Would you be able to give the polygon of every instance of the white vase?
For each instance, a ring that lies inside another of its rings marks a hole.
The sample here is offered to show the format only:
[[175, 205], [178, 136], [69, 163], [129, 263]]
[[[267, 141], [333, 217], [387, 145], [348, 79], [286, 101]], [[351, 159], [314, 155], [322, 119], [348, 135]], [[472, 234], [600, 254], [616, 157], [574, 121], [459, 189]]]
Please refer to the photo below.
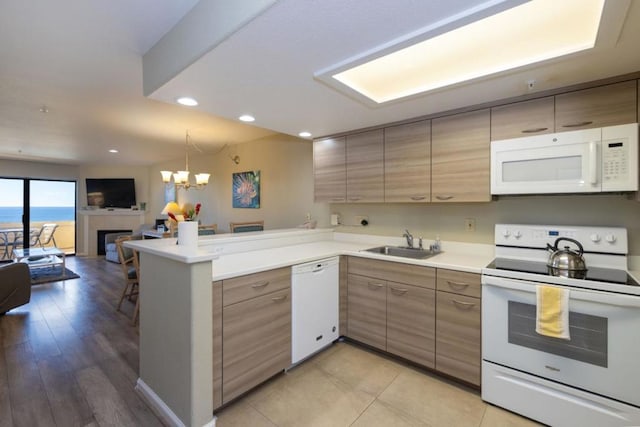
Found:
[[182, 221], [178, 223], [178, 245], [183, 246], [189, 249], [197, 249], [198, 243], [198, 223], [194, 221]]

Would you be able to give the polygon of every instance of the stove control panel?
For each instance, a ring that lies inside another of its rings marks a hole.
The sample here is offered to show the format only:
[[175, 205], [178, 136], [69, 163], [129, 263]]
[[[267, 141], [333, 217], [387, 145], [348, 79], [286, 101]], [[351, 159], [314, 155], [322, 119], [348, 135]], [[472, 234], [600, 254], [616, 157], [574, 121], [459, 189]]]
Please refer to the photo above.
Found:
[[[583, 247], [585, 252], [595, 252], [617, 254], [628, 254], [627, 228], [617, 227], [557, 226], [551, 225], [500, 224], [495, 225], [495, 244], [501, 246], [543, 249], [549, 244], [553, 246], [558, 238], [566, 238], [577, 240]], [[577, 249], [576, 245], [568, 241], [560, 241], [558, 247], [568, 246], [572, 249]]]

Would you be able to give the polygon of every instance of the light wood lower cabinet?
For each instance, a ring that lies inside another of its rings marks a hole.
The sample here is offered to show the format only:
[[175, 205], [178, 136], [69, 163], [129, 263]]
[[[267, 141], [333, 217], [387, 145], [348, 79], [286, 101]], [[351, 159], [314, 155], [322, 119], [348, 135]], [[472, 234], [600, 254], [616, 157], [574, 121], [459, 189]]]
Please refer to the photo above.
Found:
[[387, 282], [387, 304], [386, 351], [425, 366], [433, 368], [435, 359], [435, 290], [393, 282]]
[[386, 285], [385, 281], [367, 277], [350, 274], [348, 276], [348, 329], [349, 337], [382, 350], [386, 350]]
[[220, 407], [222, 404], [222, 322], [222, 281], [215, 281], [212, 285], [212, 320], [213, 338], [212, 342], [213, 390], [213, 405], [214, 409]]
[[348, 263], [349, 268], [348, 283], [348, 336], [353, 339], [400, 356], [428, 367], [434, 367], [435, 331], [435, 269], [426, 267], [354, 257], [350, 257]]
[[356, 257], [348, 257], [348, 337], [358, 341], [475, 385], [480, 385], [481, 347], [480, 337], [481, 289], [480, 275], [471, 273]]
[[288, 288], [223, 307], [222, 315], [223, 347], [222, 369], [223, 373], [222, 388], [222, 402], [226, 403], [291, 365], [291, 311], [290, 288]]
[[437, 274], [436, 331], [436, 357], [435, 366], [437, 370], [475, 385], [480, 385], [481, 377], [481, 322], [480, 275], [469, 273], [438, 269]]

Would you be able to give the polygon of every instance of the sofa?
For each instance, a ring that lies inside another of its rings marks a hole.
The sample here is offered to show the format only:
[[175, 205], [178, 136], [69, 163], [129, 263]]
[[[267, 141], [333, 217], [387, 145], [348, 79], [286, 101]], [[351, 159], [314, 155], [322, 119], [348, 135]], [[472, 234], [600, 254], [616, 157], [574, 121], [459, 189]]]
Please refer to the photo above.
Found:
[[31, 279], [28, 265], [24, 263], [10, 263], [0, 267], [0, 316], [13, 308], [29, 303], [31, 294]]

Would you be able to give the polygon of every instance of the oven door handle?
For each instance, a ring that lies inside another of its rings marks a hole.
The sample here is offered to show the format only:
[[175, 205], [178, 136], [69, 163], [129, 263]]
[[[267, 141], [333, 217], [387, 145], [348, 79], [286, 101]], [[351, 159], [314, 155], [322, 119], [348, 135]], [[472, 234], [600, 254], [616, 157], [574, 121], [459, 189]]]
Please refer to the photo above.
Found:
[[[582, 289], [570, 288], [570, 300], [579, 300], [596, 303], [604, 305], [613, 306], [635, 308], [640, 308], [640, 296], [634, 295], [628, 295], [599, 291]], [[492, 286], [505, 289], [528, 293], [535, 294], [535, 289], [536, 283], [503, 278], [491, 277], [483, 277], [482, 282], [482, 286]], [[551, 286], [558, 286], [553, 284], [548, 284]]]

